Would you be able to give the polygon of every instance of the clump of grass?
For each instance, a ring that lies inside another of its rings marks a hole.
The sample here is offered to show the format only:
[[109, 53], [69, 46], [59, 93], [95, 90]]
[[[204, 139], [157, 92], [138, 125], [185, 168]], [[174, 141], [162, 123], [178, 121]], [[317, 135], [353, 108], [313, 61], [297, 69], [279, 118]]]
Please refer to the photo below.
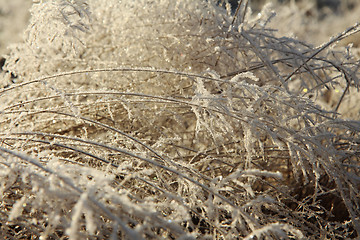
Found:
[[[350, 88], [358, 88], [359, 62], [350, 52], [331, 48], [337, 41], [359, 31], [357, 24], [317, 48], [292, 38], [276, 37], [267, 25], [273, 14], [267, 7], [256, 17], [250, 15], [246, 0], [241, 2], [233, 15], [227, 2], [183, 0], [179, 1], [97, 1], [56, 1], [35, 3], [31, 11], [33, 15], [24, 43], [14, 46], [6, 60], [5, 69], [17, 77], [16, 83], [0, 90], [1, 188], [3, 203], [1, 218], [8, 221], [1, 226], [3, 237], [28, 236], [56, 239], [67, 237], [72, 239], [93, 238], [103, 239], [214, 238], [224, 239], [285, 238], [295, 239], [357, 237], [360, 230], [359, 215], [359, 121], [342, 119], [337, 111]], [[316, 105], [316, 97], [325, 89], [340, 85], [345, 87], [335, 108], [327, 111]]]

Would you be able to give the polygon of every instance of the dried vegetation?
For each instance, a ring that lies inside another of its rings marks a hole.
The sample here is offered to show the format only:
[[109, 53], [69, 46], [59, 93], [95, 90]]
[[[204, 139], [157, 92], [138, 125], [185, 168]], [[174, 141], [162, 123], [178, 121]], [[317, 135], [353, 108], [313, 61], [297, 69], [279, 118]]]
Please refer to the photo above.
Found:
[[[358, 23], [317, 48], [294, 38], [277, 36], [268, 25], [274, 15], [269, 6], [264, 7], [260, 14], [252, 15], [247, 7], [248, 1], [242, 1], [233, 14], [227, 1], [218, 5], [213, 1], [187, 0], [81, 1], [51, 0], [33, 4], [32, 17], [24, 42], [11, 48], [4, 67], [8, 74], [1, 79], [3, 87], [0, 91], [0, 121], [1, 235], [3, 239], [40, 237], [44, 239], [196, 239], [337, 239], [358, 237], [360, 232], [359, 139], [360, 124], [357, 118], [346, 119], [338, 110], [359, 86], [359, 61], [351, 48], [336, 48], [337, 42], [359, 31]], [[339, 92], [332, 106], [320, 107], [325, 91]]]

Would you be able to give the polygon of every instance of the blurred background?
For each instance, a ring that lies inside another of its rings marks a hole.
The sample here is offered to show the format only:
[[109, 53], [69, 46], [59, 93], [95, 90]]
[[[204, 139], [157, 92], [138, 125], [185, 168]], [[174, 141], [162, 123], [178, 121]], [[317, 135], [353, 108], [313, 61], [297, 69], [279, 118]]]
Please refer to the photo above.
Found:
[[[271, 3], [271, 8], [276, 12], [276, 16], [272, 21], [271, 27], [278, 29], [278, 34], [287, 36], [296, 37], [311, 44], [317, 45], [326, 41], [333, 35], [343, 31], [360, 20], [360, 13], [359, 0], [250, 0], [249, 4], [252, 9], [254, 15], [258, 14], [266, 3]], [[15, 43], [22, 40], [23, 32], [27, 25], [30, 16], [29, 9], [34, 0], [0, 0], [0, 57], [7, 53], [7, 46], [11, 43]], [[356, 48], [360, 46], [360, 35], [353, 36], [339, 44], [346, 45], [352, 42]], [[235, 11], [239, 0], [228, 0], [232, 5], [233, 10]]]
[[[360, 2], [357, 0], [250, 0], [250, 4], [254, 11], [260, 11], [262, 7], [265, 3], [271, 2], [279, 4], [288, 4], [292, 2], [300, 3], [300, 2], [309, 4], [315, 4], [317, 9], [318, 10], [323, 11], [321, 10], [328, 9], [332, 11], [332, 12], [339, 13], [343, 12], [347, 10], [355, 8], [357, 2]], [[237, 7], [239, 1], [237, 0], [230, 0], [228, 1], [232, 4], [233, 8]]]

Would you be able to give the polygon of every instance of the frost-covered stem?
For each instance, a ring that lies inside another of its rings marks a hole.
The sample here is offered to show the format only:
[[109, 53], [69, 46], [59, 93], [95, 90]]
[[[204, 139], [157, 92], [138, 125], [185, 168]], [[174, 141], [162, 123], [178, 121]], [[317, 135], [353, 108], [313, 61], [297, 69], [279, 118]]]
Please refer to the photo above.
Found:
[[[65, 184], [78, 193], [79, 197], [80, 196], [85, 192], [73, 184], [70, 180], [70, 179], [62, 176], [58, 173], [44, 166], [39, 162], [35, 159], [23, 154], [16, 151], [10, 150], [0, 146], [0, 151], [4, 152], [23, 160], [37, 167], [43, 171], [54, 176], [55, 176]], [[88, 195], [88, 198], [91, 202], [93, 204], [102, 211], [103, 211], [105, 215], [117, 222], [118, 224], [125, 233], [130, 239], [143, 239], [138, 233], [126, 226], [126, 225], [120, 218], [115, 215], [101, 203], [98, 201], [93, 197]]]

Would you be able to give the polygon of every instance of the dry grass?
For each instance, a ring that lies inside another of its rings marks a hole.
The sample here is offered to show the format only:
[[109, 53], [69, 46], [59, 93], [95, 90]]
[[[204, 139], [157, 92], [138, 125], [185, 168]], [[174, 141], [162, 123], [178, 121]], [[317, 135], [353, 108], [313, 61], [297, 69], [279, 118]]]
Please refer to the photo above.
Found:
[[[83, 239], [208, 239], [330, 239], [357, 238], [360, 230], [359, 213], [359, 122], [355, 119], [345, 119], [338, 111], [352, 95], [348, 92], [359, 87], [359, 61], [350, 49], [334, 47], [337, 42], [359, 32], [359, 25], [351, 27], [317, 48], [294, 38], [277, 36], [268, 25], [272, 12], [264, 7], [261, 16], [252, 16], [245, 7], [248, 2], [243, 0], [235, 15], [210, 1], [136, 1], [125, 3], [113, 0], [65, 1], [57, 0], [34, 4], [25, 42], [12, 47], [4, 67], [8, 72], [8, 85], [0, 90], [0, 169], [2, 201], [0, 212], [2, 238]], [[341, 88], [340, 94], [332, 96], [333, 105], [326, 109], [318, 105], [324, 92]]]

